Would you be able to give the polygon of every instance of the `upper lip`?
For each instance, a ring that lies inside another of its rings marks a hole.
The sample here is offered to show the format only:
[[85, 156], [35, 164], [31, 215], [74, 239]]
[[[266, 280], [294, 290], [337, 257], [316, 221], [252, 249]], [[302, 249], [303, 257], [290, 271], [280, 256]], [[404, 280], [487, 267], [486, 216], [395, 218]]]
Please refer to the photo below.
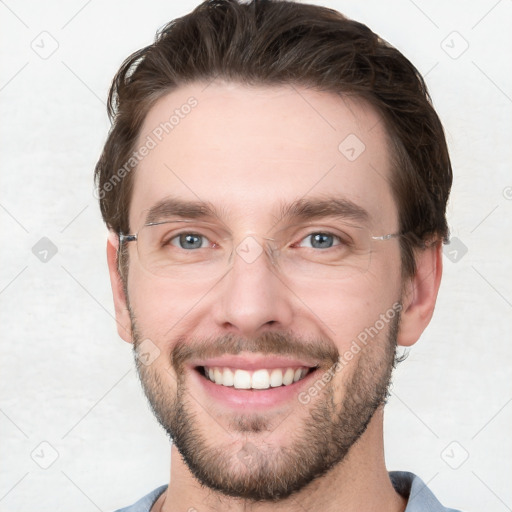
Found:
[[259, 355], [253, 353], [241, 355], [225, 355], [213, 358], [200, 360], [196, 360], [191, 363], [191, 367], [225, 367], [252, 371], [260, 369], [290, 368], [303, 367], [314, 367], [318, 366], [318, 362], [309, 360], [283, 356]]

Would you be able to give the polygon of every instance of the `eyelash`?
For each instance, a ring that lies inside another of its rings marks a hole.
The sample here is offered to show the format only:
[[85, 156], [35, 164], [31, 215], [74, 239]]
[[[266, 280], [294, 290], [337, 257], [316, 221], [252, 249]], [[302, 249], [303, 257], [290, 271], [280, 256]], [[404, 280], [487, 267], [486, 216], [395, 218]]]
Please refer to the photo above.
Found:
[[[320, 234], [332, 237], [339, 242], [335, 244], [331, 247], [327, 248], [328, 249], [342, 245], [349, 245], [349, 243], [340, 236], [335, 234], [328, 231], [312, 231], [303, 237], [295, 243], [290, 244], [291, 247], [295, 247], [300, 246], [301, 243], [308, 238], [314, 235]], [[172, 245], [180, 249], [185, 250], [177, 245], [171, 244], [173, 240], [179, 239], [180, 236], [187, 235], [192, 235], [197, 237], [201, 237], [209, 241], [214, 247], [218, 246], [217, 242], [211, 242], [209, 238], [205, 235], [198, 233], [189, 231], [185, 231], [174, 235], [170, 238], [164, 240], [163, 245]], [[307, 247], [305, 248], [312, 249], [316, 248]]]
[[[344, 242], [340, 236], [336, 235], [333, 233], [326, 231], [315, 231], [310, 233], [291, 246], [300, 246], [301, 243], [305, 240], [313, 236], [314, 235], [318, 235], [320, 234], [326, 236], [332, 237], [336, 242], [336, 239], [339, 243], [338, 244], [334, 243], [333, 246], [328, 248], [329, 250], [330, 248], [345, 244], [344, 243]], [[316, 248], [310, 247], [306, 247], [309, 249], [314, 249]]]
[[205, 235], [200, 234], [195, 232], [185, 231], [174, 235], [166, 240], [163, 245], [172, 245], [180, 249], [183, 249], [178, 246], [173, 244], [172, 241], [178, 239], [182, 236], [191, 235], [191, 236], [200, 237], [205, 239], [215, 246], [217, 242], [210, 242], [210, 238]]

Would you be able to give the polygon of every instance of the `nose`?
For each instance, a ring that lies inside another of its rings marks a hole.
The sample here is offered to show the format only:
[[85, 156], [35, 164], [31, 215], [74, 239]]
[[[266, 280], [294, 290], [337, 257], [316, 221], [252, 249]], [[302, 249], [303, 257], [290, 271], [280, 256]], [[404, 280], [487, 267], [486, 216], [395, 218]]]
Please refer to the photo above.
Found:
[[233, 253], [230, 269], [217, 289], [213, 309], [214, 321], [222, 330], [245, 336], [254, 336], [271, 327], [280, 330], [289, 329], [293, 315], [292, 300], [293, 294], [281, 278], [272, 262], [272, 256], [266, 249], [263, 241], [258, 243], [254, 237], [248, 237], [236, 247]]

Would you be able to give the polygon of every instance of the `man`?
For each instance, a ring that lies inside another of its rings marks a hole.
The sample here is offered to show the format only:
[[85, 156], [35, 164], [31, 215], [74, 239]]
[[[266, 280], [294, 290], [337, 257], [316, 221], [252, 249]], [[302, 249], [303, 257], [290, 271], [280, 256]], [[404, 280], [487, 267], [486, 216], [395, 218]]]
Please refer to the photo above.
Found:
[[96, 169], [101, 210], [110, 232], [107, 250], [119, 335], [134, 346], [139, 377], [156, 416], [173, 441], [170, 485], [160, 487], [124, 511], [163, 511], [315, 510], [446, 511], [422, 481], [410, 472], [386, 472], [383, 451], [383, 412], [397, 347], [414, 345], [431, 319], [441, 278], [441, 245], [448, 235], [445, 210], [453, 176], [443, 130], [419, 73], [403, 55], [364, 26], [326, 8], [285, 2], [217, 0], [203, 3], [190, 14], [170, 23], [160, 32], [154, 44], [128, 57], [115, 77], [109, 97], [109, 113], [114, 123]]

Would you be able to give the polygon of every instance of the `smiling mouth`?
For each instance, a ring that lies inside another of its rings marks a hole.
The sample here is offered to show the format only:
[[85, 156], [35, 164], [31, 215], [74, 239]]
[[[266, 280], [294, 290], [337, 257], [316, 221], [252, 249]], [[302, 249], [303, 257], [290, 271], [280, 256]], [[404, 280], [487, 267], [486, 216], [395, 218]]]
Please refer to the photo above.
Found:
[[215, 384], [221, 386], [230, 387], [241, 390], [265, 390], [285, 386], [289, 386], [303, 379], [318, 368], [314, 367], [289, 367], [266, 369], [264, 368], [251, 371], [226, 367], [215, 367], [199, 366], [195, 368], [202, 376]]

